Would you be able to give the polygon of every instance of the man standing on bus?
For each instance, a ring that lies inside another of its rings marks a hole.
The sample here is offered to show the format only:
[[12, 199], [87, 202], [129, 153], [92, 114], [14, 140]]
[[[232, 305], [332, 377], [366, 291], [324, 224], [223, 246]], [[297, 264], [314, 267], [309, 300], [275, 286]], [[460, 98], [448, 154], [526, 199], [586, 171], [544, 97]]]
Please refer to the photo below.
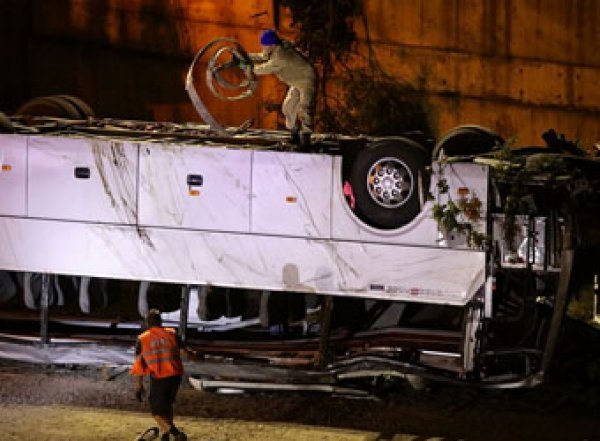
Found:
[[275, 31], [270, 29], [263, 32], [260, 39], [263, 51], [257, 54], [250, 54], [250, 58], [254, 61], [254, 73], [258, 75], [274, 74], [283, 82], [289, 86], [287, 94], [282, 105], [282, 112], [285, 117], [286, 128], [290, 130], [293, 143], [306, 147], [310, 147], [311, 135], [313, 128], [313, 118], [316, 88], [316, 72], [310, 61], [295, 48], [291, 42], [281, 39]]
[[185, 441], [188, 437], [173, 424], [173, 405], [183, 376], [183, 365], [180, 354], [183, 349], [182, 343], [176, 333], [175, 329], [162, 327], [162, 321], [160, 313], [157, 309], [151, 309], [148, 313], [146, 320], [148, 329], [139, 336], [136, 343], [136, 358], [130, 373], [137, 378], [135, 388], [136, 398], [141, 402], [145, 393], [143, 379], [147, 374], [150, 378], [150, 386], [149, 401], [152, 415], [159, 427], [153, 427], [135, 440], [143, 441], [156, 438], [160, 427], [161, 441], [168, 441], [172, 434], [174, 441]]

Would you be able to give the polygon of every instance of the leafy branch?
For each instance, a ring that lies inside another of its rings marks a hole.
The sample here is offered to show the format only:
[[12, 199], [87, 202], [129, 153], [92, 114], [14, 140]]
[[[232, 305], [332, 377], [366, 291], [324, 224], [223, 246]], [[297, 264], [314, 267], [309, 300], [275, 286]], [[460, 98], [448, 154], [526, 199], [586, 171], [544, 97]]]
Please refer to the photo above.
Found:
[[473, 223], [477, 222], [481, 219], [481, 215], [483, 204], [476, 194], [473, 194], [468, 197], [463, 195], [455, 202], [450, 195], [448, 182], [444, 174], [444, 170], [446, 165], [446, 161], [440, 161], [439, 178], [436, 186], [440, 195], [446, 195], [446, 203], [435, 203], [432, 208], [432, 214], [434, 219], [437, 223], [439, 229], [447, 234], [454, 232], [465, 236], [469, 247], [480, 249], [484, 249], [489, 240], [487, 235], [479, 232], [473, 227]]
[[[412, 131], [420, 131], [427, 135], [432, 133], [424, 102], [424, 94], [408, 84], [385, 73], [377, 61], [371, 40], [367, 18], [362, 0], [324, 0], [317, 2], [302, 0], [280, 0], [280, 4], [289, 9], [292, 17], [292, 25], [298, 32], [295, 43], [317, 67], [319, 75], [318, 123], [322, 131], [355, 135], [392, 135]], [[363, 24], [367, 53], [366, 68], [351, 68], [362, 57], [356, 49], [359, 39], [354, 25], [359, 22]], [[339, 91], [337, 97], [332, 91]], [[330, 82], [335, 86], [330, 88]]]

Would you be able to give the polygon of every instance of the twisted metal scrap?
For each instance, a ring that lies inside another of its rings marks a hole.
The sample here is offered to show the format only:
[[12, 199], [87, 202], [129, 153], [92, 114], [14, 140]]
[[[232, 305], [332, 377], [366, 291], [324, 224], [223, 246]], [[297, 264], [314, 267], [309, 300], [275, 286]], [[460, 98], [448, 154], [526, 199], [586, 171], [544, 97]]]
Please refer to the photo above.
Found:
[[[187, 73], [185, 88], [195, 108], [202, 119], [216, 132], [220, 135], [225, 136], [228, 134], [224, 126], [217, 122], [211, 114], [201, 99], [194, 85], [193, 76], [193, 72], [196, 64], [209, 50], [218, 45], [226, 44], [217, 50], [208, 63], [206, 71], [206, 84], [213, 95], [219, 99], [233, 101], [247, 98], [253, 94], [256, 88], [257, 81], [252, 69], [244, 69], [244, 74], [245, 78], [241, 83], [237, 84], [232, 83], [224, 79], [220, 74], [224, 70], [238, 65], [237, 59], [241, 61], [248, 66], [252, 66], [252, 61], [244, 49], [236, 40], [229, 38], [218, 38], [210, 42], [199, 51], [194, 58]], [[242, 88], [242, 92], [234, 96], [226, 96], [220, 93], [215, 87], [215, 80], [221, 88], [233, 90]], [[217, 64], [218, 59], [225, 53], [231, 53], [233, 60], [227, 63]]]

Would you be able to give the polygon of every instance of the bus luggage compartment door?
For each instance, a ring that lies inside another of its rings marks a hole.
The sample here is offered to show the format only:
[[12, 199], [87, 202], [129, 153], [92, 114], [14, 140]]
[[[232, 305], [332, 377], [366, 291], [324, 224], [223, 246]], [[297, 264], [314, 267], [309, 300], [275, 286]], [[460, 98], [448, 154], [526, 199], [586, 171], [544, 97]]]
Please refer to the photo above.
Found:
[[128, 142], [79, 138], [50, 137], [36, 136], [29, 139], [28, 182], [28, 192], [29, 216], [39, 218], [122, 224], [136, 224], [136, 193], [138, 160], [136, 144]]
[[252, 151], [170, 144], [141, 144], [140, 153], [139, 225], [146, 226], [238, 232], [249, 232], [250, 220], [250, 174]]

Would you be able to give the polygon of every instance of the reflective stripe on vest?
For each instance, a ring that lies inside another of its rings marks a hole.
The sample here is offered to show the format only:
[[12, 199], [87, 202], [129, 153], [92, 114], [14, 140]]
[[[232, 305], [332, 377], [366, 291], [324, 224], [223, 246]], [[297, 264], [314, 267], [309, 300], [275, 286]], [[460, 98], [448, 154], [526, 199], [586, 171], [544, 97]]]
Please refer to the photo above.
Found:
[[153, 327], [142, 334], [139, 338], [142, 347], [140, 357], [148, 372], [155, 378], [161, 378], [183, 374], [183, 368], [179, 353], [180, 350], [177, 343], [175, 329], [169, 328]]

